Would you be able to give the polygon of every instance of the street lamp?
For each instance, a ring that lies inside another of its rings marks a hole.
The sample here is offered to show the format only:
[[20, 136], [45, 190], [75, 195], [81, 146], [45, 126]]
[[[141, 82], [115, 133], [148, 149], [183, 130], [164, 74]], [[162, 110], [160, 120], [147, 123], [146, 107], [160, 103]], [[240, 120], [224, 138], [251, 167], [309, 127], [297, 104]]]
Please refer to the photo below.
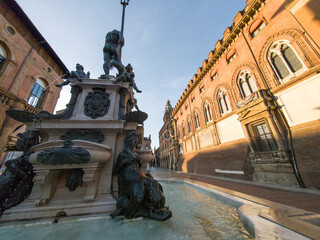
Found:
[[[124, 25], [125, 9], [127, 5], [128, 5], [130, 0], [120, 0], [120, 2], [123, 7], [122, 17], [121, 30], [120, 43], [123, 42], [123, 38], [124, 34], [123, 35], [124, 29]], [[121, 57], [122, 47], [120, 44], [119, 56], [119, 60], [121, 61]]]
[[121, 0], [120, 2], [123, 6], [124, 4], [127, 5], [129, 4], [129, 0]]

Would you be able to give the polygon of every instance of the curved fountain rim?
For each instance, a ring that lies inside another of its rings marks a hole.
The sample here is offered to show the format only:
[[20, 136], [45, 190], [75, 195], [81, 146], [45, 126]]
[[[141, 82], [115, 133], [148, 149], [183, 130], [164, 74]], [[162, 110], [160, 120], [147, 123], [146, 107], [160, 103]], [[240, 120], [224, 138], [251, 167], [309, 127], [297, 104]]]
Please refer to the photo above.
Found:
[[[185, 183], [192, 186], [214, 194], [215, 195], [228, 200], [231, 205], [236, 208], [240, 219], [246, 230], [256, 238], [254, 239], [277, 239], [280, 237], [286, 236], [286, 239], [298, 239], [304, 240], [305, 239], [310, 239], [295, 229], [286, 227], [272, 220], [265, 218], [260, 214], [264, 212], [268, 212], [276, 207], [282, 210], [287, 208], [293, 209], [297, 209], [298, 213], [300, 211], [308, 212], [307, 211], [291, 207], [286, 206], [279, 203], [273, 202], [272, 208], [262, 204], [245, 198], [245, 195], [243, 198], [215, 188], [209, 184], [201, 182], [194, 180], [183, 180], [181, 179], [177, 180], [173, 179], [171, 180], [165, 179], [161, 179], [160, 181], [171, 181]], [[290, 234], [288, 238], [286, 234]]]
[[135, 150], [135, 152], [140, 153], [151, 153], [149, 152], [153, 153], [152, 152], [151, 148], [150, 150]]
[[[112, 148], [108, 146], [99, 143], [89, 142], [91, 141], [81, 140], [76, 139], [71, 141], [73, 143], [72, 147], [93, 148], [110, 151], [112, 151]], [[34, 152], [40, 151], [44, 149], [55, 147], [62, 147], [65, 141], [66, 140], [52, 140], [47, 142], [41, 143], [32, 147], [31, 150]]]

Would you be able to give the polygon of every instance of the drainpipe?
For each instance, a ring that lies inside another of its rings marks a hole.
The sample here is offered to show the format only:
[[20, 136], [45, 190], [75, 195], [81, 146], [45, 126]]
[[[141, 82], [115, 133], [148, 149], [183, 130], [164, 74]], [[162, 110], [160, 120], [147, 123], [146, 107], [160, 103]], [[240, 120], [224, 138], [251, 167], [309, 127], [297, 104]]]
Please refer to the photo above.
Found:
[[287, 131], [288, 131], [289, 143], [289, 148], [292, 154], [292, 161], [290, 161], [292, 165], [294, 172], [294, 173], [296, 177], [300, 187], [302, 188], [306, 188], [299, 171], [297, 163], [294, 149], [293, 145], [293, 141], [292, 134], [290, 127], [282, 114], [283, 113], [278, 114], [281, 116], [282, 120], [283, 121]]
[[288, 130], [289, 140], [289, 146], [292, 153], [292, 162], [291, 162], [293, 166], [294, 173], [301, 188], [305, 188], [305, 185], [300, 174], [297, 163], [295, 153], [293, 146], [293, 144], [292, 133], [290, 128], [286, 123], [287, 132]]
[[[304, 35], [305, 33], [318, 48], [319, 50], [320, 48], [320, 47], [317, 43], [308, 32], [296, 17], [289, 9], [287, 9], [290, 13], [292, 17], [293, 17], [303, 30], [304, 31]], [[310, 44], [308, 45], [311, 46], [311, 47], [318, 56], [319, 58], [319, 54], [318, 51], [314, 48], [312, 44]], [[310, 43], [309, 40], [307, 41]]]
[[265, 79], [265, 78], [261, 70], [257, 60], [252, 50], [250, 45], [243, 32], [242, 33], [242, 34], [244, 38], [251, 53], [258, 69], [258, 70], [262, 77], [263, 82], [264, 82], [267, 87], [268, 91], [270, 88], [270, 87]]
[[[26, 61], [30, 55], [32, 51], [34, 48], [34, 47], [33, 45], [24, 59], [17, 72], [15, 76], [8, 89], [8, 94], [10, 90], [17, 79]], [[39, 44], [46, 42], [45, 39], [44, 41], [38, 42], [36, 43]]]
[[33, 49], [33, 48], [32, 46], [28, 53], [24, 59], [17, 72], [15, 76], [8, 89], [8, 94], [10, 91], [10, 90], [17, 79], [17, 78], [21, 71], [27, 59], [30, 55]]

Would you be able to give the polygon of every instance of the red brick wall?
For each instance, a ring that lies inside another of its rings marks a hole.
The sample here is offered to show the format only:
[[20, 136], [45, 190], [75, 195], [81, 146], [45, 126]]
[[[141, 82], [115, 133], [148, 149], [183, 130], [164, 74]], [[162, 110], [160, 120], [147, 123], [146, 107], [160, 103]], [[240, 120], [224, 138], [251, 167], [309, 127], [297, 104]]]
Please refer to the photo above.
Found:
[[[0, 43], [5, 47], [8, 54], [7, 60], [0, 70], [0, 91], [12, 100], [1, 103], [0, 110], [0, 155], [7, 142], [8, 138], [16, 128], [22, 124], [14, 120], [5, 116], [5, 110], [12, 109], [24, 110], [34, 84], [37, 78], [43, 79], [47, 86], [52, 85], [46, 89], [44, 99], [42, 105], [39, 110], [44, 110], [53, 113], [61, 89], [54, 86], [53, 81], [63, 74], [63, 71], [48, 53], [44, 49], [23, 23], [19, 19], [15, 14], [3, 0], [0, 0]], [[14, 34], [8, 33], [7, 27], [14, 28]], [[61, 78], [54, 83], [62, 83]], [[50, 68], [50, 72], [46, 69]], [[3, 153], [0, 158], [3, 158]]]
[[[247, 142], [242, 140], [236, 140], [223, 144], [211, 147], [198, 151], [188, 153], [181, 155], [177, 165], [179, 170], [192, 173], [226, 177], [235, 178], [241, 179], [252, 180], [252, 170], [250, 161], [248, 157], [249, 150]], [[232, 171], [244, 171], [244, 175], [236, 174], [229, 174], [219, 173], [215, 172], [215, 169], [227, 170]]]
[[[10, 19], [11, 23], [2, 15], [0, 15], [0, 26], [2, 26], [0, 30], [0, 41], [2, 45], [6, 46], [9, 54], [10, 61], [6, 67], [0, 72], [0, 88], [7, 92], [11, 84], [12, 84], [9, 93], [23, 100], [27, 100], [29, 96], [34, 83], [38, 77], [39, 77], [45, 80], [47, 85], [51, 83], [62, 74], [62, 70], [57, 67], [50, 56], [46, 53], [42, 53], [43, 57], [39, 55], [38, 51], [43, 51], [42, 48], [39, 48], [40, 44], [30, 45], [30, 43], [26, 40], [31, 37], [29, 34], [21, 35], [19, 31], [15, 27], [15, 25], [20, 25], [16, 22], [19, 20]], [[60, 89], [55, 87], [53, 84], [48, 89], [46, 96], [46, 100], [42, 108], [47, 111], [53, 112], [56, 103], [59, 96]], [[32, 47], [34, 48], [23, 65], [18, 76], [13, 84], [12, 83], [20, 67]], [[11, 26], [16, 30], [14, 35], [9, 34], [6, 29], [7, 26]], [[50, 74], [47, 70], [48, 66], [51, 70]], [[62, 82], [61, 78], [57, 83]], [[24, 29], [25, 33], [28, 30]]]
[[302, 178], [307, 188], [315, 188], [320, 189], [320, 120], [316, 120], [305, 124], [301, 124], [292, 128], [292, 132], [293, 144], [294, 150], [298, 165], [299, 170]]

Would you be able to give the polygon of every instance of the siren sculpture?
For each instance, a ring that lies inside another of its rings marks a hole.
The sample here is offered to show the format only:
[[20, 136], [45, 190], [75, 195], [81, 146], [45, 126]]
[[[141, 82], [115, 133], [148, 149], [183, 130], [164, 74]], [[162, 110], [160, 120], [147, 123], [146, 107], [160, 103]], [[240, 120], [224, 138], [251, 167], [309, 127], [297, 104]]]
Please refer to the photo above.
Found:
[[129, 82], [132, 87], [139, 93], [143, 92], [142, 91], [138, 89], [136, 85], [134, 80], [135, 76], [133, 70], [133, 68], [130, 63], [125, 67], [120, 61], [117, 61], [113, 59], [112, 61], [111, 59], [111, 66], [115, 66], [117, 69], [119, 73], [115, 81], [112, 82], [115, 84], [121, 82]]
[[118, 176], [118, 190], [117, 209], [110, 216], [113, 218], [120, 215], [124, 215], [124, 217], [129, 219], [139, 217], [146, 217], [161, 221], [169, 219], [172, 215], [172, 213], [169, 209], [169, 207], [165, 207], [165, 198], [161, 184], [153, 178], [150, 173], [144, 174], [140, 169], [142, 164], [141, 159], [138, 154], [134, 151], [138, 143], [138, 134], [134, 131], [129, 131], [126, 137], [123, 151], [119, 155], [114, 170], [114, 174]]
[[60, 87], [62, 87], [66, 85], [70, 84], [70, 79], [77, 79], [78, 81], [82, 81], [82, 79], [88, 79], [90, 78], [90, 74], [89, 70], [86, 74], [84, 71], [84, 67], [81, 64], [77, 63], [76, 66], [76, 70], [74, 71], [69, 72], [64, 76], [66, 79], [67, 80], [60, 84], [56, 84], [55, 86]]
[[32, 131], [26, 131], [26, 132], [18, 134], [18, 139], [16, 145], [17, 150], [23, 151], [23, 155], [15, 159], [6, 161], [5, 164], [6, 169], [2, 175], [0, 175], [0, 217], [5, 210], [17, 205], [25, 199], [31, 192], [33, 184], [33, 180], [34, 174], [32, 166], [29, 161], [29, 157], [31, 153], [30, 148], [35, 145], [39, 143], [39, 141], [37, 133]]

